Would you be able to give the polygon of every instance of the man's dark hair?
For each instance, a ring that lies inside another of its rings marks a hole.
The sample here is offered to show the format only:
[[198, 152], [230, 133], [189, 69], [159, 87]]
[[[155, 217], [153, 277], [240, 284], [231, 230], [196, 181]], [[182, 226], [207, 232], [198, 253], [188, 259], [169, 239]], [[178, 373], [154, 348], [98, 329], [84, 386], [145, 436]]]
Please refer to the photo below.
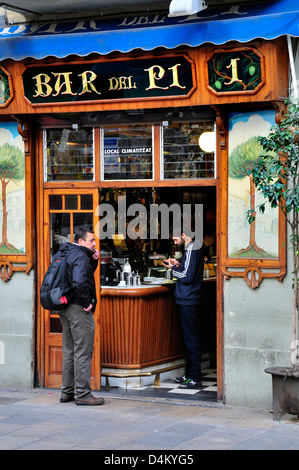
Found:
[[[194, 218], [188, 219], [183, 216], [182, 216], [179, 222], [181, 224], [176, 227], [174, 227], [174, 225], [171, 226], [169, 230], [169, 236], [170, 238], [177, 237], [181, 237], [182, 233], [184, 233], [189, 237], [194, 238], [195, 222]], [[179, 228], [181, 229], [179, 230], [175, 230], [175, 228]]]
[[211, 236], [215, 235], [216, 231], [216, 228], [214, 224], [210, 223], [205, 223], [203, 229], [203, 235], [206, 236]]
[[75, 243], [76, 243], [80, 240], [79, 239], [85, 240], [86, 238], [87, 233], [94, 233], [92, 228], [87, 226], [80, 226], [82, 227], [78, 227], [76, 230], [74, 238]]

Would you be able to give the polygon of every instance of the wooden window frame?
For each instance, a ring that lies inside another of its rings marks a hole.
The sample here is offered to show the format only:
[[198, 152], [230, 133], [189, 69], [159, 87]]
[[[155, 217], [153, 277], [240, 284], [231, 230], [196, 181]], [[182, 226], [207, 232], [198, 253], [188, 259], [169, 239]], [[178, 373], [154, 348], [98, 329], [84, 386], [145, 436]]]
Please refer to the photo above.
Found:
[[[187, 179], [181, 179], [165, 180], [161, 178], [161, 166], [162, 162], [161, 147], [161, 130], [160, 132], [161, 123], [153, 124], [153, 179], [147, 180], [105, 180], [101, 178], [101, 161], [103, 157], [101, 146], [101, 126], [94, 127], [94, 181], [60, 181], [46, 182], [43, 178], [43, 172], [41, 172], [42, 185], [44, 189], [50, 189], [54, 187], [57, 189], [62, 188], [104, 188], [141, 187], [151, 187], [155, 186], [160, 187], [183, 186], [216, 186], [217, 184], [219, 171], [218, 170], [217, 161], [215, 161], [215, 178]], [[39, 153], [43, 155], [43, 151], [40, 148]], [[38, 140], [43, 141], [42, 136]], [[46, 128], [40, 131], [42, 133]], [[217, 160], [216, 155], [214, 160]]]

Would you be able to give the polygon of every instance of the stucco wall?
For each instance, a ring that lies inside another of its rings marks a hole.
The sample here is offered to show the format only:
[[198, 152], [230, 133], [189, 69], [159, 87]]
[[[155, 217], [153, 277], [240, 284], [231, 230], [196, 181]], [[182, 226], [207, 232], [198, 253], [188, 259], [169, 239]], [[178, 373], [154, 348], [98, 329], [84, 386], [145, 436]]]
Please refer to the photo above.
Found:
[[248, 287], [243, 279], [232, 278], [224, 283], [224, 375], [226, 399], [227, 404], [255, 407], [260, 407], [264, 409], [272, 409], [272, 376], [264, 372], [265, 367], [278, 366], [289, 366], [290, 362], [291, 326], [292, 281], [291, 268], [291, 253], [289, 249], [288, 272], [282, 283], [274, 279], [264, 279], [258, 289], [252, 290]]
[[22, 273], [14, 273], [10, 281], [4, 283], [0, 279], [0, 388], [32, 388], [34, 378], [34, 330], [33, 326], [34, 314], [34, 274], [32, 270], [29, 275]]

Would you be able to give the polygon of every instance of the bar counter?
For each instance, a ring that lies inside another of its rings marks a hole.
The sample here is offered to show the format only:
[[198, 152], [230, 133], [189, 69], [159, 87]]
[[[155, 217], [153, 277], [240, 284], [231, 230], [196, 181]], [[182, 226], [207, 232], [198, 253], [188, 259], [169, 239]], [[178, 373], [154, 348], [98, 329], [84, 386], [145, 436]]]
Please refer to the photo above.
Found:
[[144, 285], [131, 287], [105, 286], [101, 287], [100, 295], [101, 327], [101, 360], [102, 370], [108, 368], [111, 373], [102, 374], [113, 376], [113, 370], [122, 369], [129, 377], [135, 369], [137, 375], [142, 375], [142, 369], [146, 368], [154, 370], [158, 365], [171, 363], [183, 357], [183, 349], [178, 311], [174, 299], [173, 291], [174, 285]]

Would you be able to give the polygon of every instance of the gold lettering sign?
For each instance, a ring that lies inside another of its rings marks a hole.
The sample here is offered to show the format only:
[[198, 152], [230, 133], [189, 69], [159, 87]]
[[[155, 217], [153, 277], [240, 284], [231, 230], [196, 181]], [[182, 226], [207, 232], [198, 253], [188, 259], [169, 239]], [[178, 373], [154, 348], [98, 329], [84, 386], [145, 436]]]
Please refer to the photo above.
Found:
[[79, 78], [81, 75], [82, 79], [82, 92], [79, 94], [81, 95], [85, 93], [91, 93], [92, 91], [98, 94], [99, 95], [101, 94], [96, 88], [94, 84], [92, 83], [95, 79], [96, 81], [97, 75], [92, 71], [86, 71], [81, 74], [79, 74]]
[[160, 59], [154, 58], [120, 61], [79, 63], [48, 66], [28, 66], [23, 75], [23, 81], [25, 96], [33, 104], [62, 103], [67, 104], [77, 102], [105, 100], [115, 100], [145, 98], [160, 98], [169, 97], [184, 98], [192, 93], [195, 89], [194, 68], [193, 62], [186, 56], [165, 56]]
[[144, 70], [148, 72], [150, 85], [146, 90], [150, 90], [153, 89], [158, 88], [166, 90], [170, 87], [177, 87], [182, 89], [186, 88], [186, 86], [182, 86], [179, 84], [178, 71], [178, 67], [182, 64], [177, 64], [172, 67], [167, 68], [172, 71], [172, 84], [166, 87], [161, 87], [157, 85], [156, 84], [156, 80], [160, 80], [164, 77], [165, 73], [165, 71], [161, 66], [157, 65], [155, 65], [149, 68]]

